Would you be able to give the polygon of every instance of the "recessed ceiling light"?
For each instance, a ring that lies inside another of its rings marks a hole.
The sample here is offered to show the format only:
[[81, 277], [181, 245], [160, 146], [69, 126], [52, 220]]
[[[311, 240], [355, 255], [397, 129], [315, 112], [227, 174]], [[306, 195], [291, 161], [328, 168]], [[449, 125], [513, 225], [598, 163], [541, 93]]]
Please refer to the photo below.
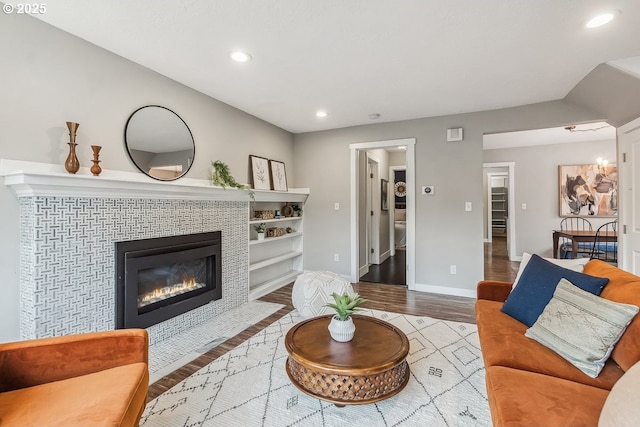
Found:
[[590, 19], [586, 24], [586, 28], [596, 28], [604, 25], [608, 23], [615, 18], [619, 11], [614, 11], [600, 14]]
[[369, 119], [374, 120], [379, 119], [381, 116], [381, 114], [377, 113], [373, 113], [368, 115]]
[[325, 111], [317, 111], [316, 113], [316, 117], [323, 118], [328, 116], [328, 113]]
[[234, 51], [230, 53], [231, 60], [232, 59], [237, 62], [241, 62], [241, 63], [250, 61], [252, 58], [250, 54], [246, 52], [242, 51]]

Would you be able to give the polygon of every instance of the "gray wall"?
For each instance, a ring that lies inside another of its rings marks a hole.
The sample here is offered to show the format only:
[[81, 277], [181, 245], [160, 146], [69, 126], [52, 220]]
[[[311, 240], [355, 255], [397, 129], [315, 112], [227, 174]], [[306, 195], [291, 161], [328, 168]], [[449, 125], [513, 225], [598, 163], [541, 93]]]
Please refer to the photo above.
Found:
[[[519, 257], [524, 252], [534, 253], [552, 256], [552, 230], [558, 228], [560, 220], [558, 204], [559, 200], [558, 165], [590, 164], [595, 163], [597, 158], [601, 157], [615, 163], [616, 159], [616, 140], [567, 143], [505, 149], [484, 150], [484, 162], [515, 162], [514, 174], [515, 190], [516, 250]], [[612, 219], [589, 218], [594, 228]], [[521, 210], [522, 203], [526, 203], [527, 209]]]
[[402, 166], [406, 165], [406, 152], [404, 151], [394, 151], [389, 154], [389, 166]]
[[[342, 206], [349, 206], [349, 144], [355, 143], [415, 137], [417, 141], [416, 150], [416, 192], [423, 185], [435, 185], [435, 196], [416, 195], [416, 283], [425, 286], [447, 287], [451, 293], [474, 295], [476, 282], [483, 278], [483, 134], [562, 126], [578, 122], [603, 120], [600, 114], [563, 101], [545, 103], [499, 110], [354, 127], [294, 135], [295, 182], [300, 186], [313, 188], [305, 208], [305, 268], [321, 270], [328, 269], [346, 275], [350, 274], [349, 209], [333, 210], [333, 203], [339, 201]], [[464, 127], [464, 142], [446, 143], [446, 130], [453, 127]], [[473, 212], [464, 212], [465, 201], [473, 202]], [[451, 275], [448, 268], [452, 264], [457, 265], [457, 275]], [[340, 262], [334, 262], [331, 254], [340, 252]], [[319, 162], [327, 162], [330, 166], [318, 169]]]
[[[102, 145], [101, 166], [105, 169], [137, 171], [127, 156], [123, 143], [124, 126], [129, 115], [142, 105], [155, 104], [170, 108], [182, 117], [192, 131], [196, 146], [194, 164], [187, 177], [204, 179], [208, 177], [211, 160], [221, 160], [227, 163], [235, 177], [242, 182], [248, 182], [248, 155], [253, 154], [284, 161], [287, 168], [290, 188], [294, 186], [295, 166], [292, 160], [292, 134], [175, 82], [169, 79], [28, 16], [0, 14], [0, 39], [8, 42], [0, 46], [3, 84], [0, 88], [0, 158], [62, 164], [68, 152], [68, 134], [65, 121], [80, 122], [77, 140], [78, 157], [82, 166], [90, 166], [91, 145]], [[10, 189], [0, 185], [0, 270], [2, 274], [0, 306], [0, 341], [18, 339], [19, 291], [19, 215], [17, 198]]]

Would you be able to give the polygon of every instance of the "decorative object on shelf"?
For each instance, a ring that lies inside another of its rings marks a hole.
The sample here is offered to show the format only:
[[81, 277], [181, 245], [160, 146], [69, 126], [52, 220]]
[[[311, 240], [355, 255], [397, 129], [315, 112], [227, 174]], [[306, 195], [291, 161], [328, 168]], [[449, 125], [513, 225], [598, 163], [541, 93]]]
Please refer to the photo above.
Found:
[[184, 120], [172, 110], [158, 105], [148, 105], [138, 109], [131, 114], [125, 126], [125, 145], [130, 159], [141, 172], [152, 178], [163, 181], [175, 180], [185, 175], [190, 169], [193, 164], [195, 153], [195, 145], [192, 133]]
[[102, 147], [100, 146], [95, 145], [91, 145], [91, 148], [93, 152], [93, 161], [92, 159], [93, 164], [90, 170], [93, 175], [96, 176], [100, 175], [102, 169], [99, 164], [100, 162], [99, 157], [99, 153]]
[[272, 189], [275, 191], [288, 191], [287, 180], [286, 175], [285, 164], [282, 162], [274, 160], [269, 160], [269, 165], [270, 175], [272, 183]]
[[292, 217], [294, 214], [294, 210], [292, 206], [287, 203], [286, 202], [282, 209], [282, 214], [286, 217]]
[[255, 210], [254, 213], [254, 218], [259, 219], [267, 220], [268, 219], [274, 219], [274, 212], [271, 210]]
[[224, 190], [228, 187], [247, 191], [250, 198], [255, 201], [255, 196], [253, 190], [249, 186], [237, 182], [230, 172], [228, 165], [220, 161], [211, 161], [212, 169], [210, 179], [212, 185], [221, 186]]
[[272, 227], [266, 229], [266, 237], [280, 237], [286, 234], [286, 232], [284, 228]]
[[332, 338], [336, 341], [341, 342], [347, 342], [352, 340], [355, 332], [355, 326], [351, 317], [354, 312], [362, 310], [357, 308], [368, 300], [362, 298], [356, 293], [348, 293], [338, 294], [334, 292], [331, 296], [334, 298], [335, 303], [326, 304], [326, 306], [334, 309], [337, 314], [333, 316], [328, 328]]
[[264, 190], [271, 190], [271, 183], [269, 171], [269, 163], [268, 159], [258, 156], [250, 155], [250, 165], [252, 182], [251, 183], [253, 189]]
[[406, 195], [406, 183], [401, 181], [397, 181], [394, 186], [395, 196], [400, 197], [405, 197]]
[[287, 227], [286, 229], [286, 233], [290, 234], [290, 233], [294, 232], [293, 231], [292, 227]]
[[292, 205], [291, 206], [293, 210], [293, 216], [297, 217], [301, 217], [303, 211], [301, 206], [296, 204]]
[[277, 210], [277, 208], [274, 212], [274, 217], [276, 218], [280, 218], [281, 216], [280, 210]]
[[618, 186], [617, 168], [616, 164], [602, 162], [598, 164], [568, 165], [559, 165], [559, 216], [564, 217], [574, 216], [597, 217], [616, 217], [618, 212], [618, 200], [617, 196]]
[[388, 211], [388, 186], [389, 182], [385, 179], [381, 179], [381, 210], [384, 211]]
[[257, 239], [259, 240], [263, 240], [265, 237], [266, 223], [259, 223], [253, 227], [254, 229], [257, 233]]
[[65, 164], [65, 168], [68, 173], [74, 174], [78, 171], [80, 166], [79, 161], [76, 154], [76, 148], [77, 144], [75, 143], [77, 131], [79, 124], [74, 122], [66, 122], [69, 131], [70, 141], [68, 144], [69, 146], [69, 153], [66, 159]]

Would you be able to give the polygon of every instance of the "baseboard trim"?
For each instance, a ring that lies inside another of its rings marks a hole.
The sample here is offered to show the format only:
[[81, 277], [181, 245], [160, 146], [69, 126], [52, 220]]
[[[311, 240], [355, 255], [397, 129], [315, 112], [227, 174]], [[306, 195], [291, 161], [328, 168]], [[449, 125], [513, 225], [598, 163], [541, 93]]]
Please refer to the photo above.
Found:
[[369, 266], [367, 265], [363, 266], [361, 266], [359, 270], [359, 275], [358, 280], [359, 282], [359, 278], [360, 278], [365, 275], [368, 274], [369, 270]]
[[381, 254], [380, 259], [380, 263], [382, 263], [387, 260], [390, 256], [390, 250], [388, 250]]
[[431, 285], [421, 284], [415, 283], [415, 289], [416, 291], [432, 293], [448, 295], [455, 296], [466, 297], [476, 299], [477, 294], [475, 289], [466, 289], [447, 287]]

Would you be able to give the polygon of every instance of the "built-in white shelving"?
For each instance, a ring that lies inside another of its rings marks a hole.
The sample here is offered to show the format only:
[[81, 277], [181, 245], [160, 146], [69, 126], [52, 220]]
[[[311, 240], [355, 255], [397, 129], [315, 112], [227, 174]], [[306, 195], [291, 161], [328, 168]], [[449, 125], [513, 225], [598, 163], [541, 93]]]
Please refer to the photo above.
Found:
[[[249, 232], [249, 299], [253, 300], [294, 281], [298, 275], [303, 272], [303, 235], [304, 213], [300, 216], [279, 217], [268, 219], [253, 218], [255, 211], [278, 211], [283, 215], [285, 204], [303, 206], [309, 194], [308, 189], [297, 189], [286, 193], [276, 192], [255, 192], [255, 202], [251, 203], [248, 222]], [[285, 234], [275, 237], [268, 237], [258, 240], [254, 226], [264, 222], [267, 228], [280, 228], [285, 230]]]
[[507, 188], [503, 187], [491, 187], [491, 198], [492, 226], [493, 231], [506, 232], [507, 208]]

